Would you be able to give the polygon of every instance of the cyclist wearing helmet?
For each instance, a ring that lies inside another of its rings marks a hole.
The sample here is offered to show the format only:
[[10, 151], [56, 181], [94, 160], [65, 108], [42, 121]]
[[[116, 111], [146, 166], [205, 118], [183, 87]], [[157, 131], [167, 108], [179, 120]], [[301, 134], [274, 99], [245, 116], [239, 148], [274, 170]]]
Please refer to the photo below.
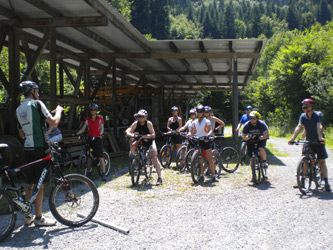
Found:
[[329, 157], [328, 156], [325, 146], [325, 138], [323, 138], [323, 128], [322, 124], [323, 120], [323, 116], [321, 112], [317, 111], [314, 111], [315, 101], [309, 98], [302, 100], [302, 108], [304, 112], [300, 115], [298, 124], [294, 131], [294, 132], [291, 138], [288, 142], [288, 144], [292, 144], [301, 130], [303, 126], [305, 127], [306, 139], [311, 142], [310, 146], [315, 154], [316, 152], [323, 175], [325, 183], [325, 189], [330, 192], [331, 188], [328, 182], [328, 173], [325, 159]]
[[236, 133], [246, 122], [250, 121], [250, 113], [251, 113], [253, 109], [252, 106], [248, 105], [245, 110], [246, 113], [243, 115], [242, 116], [238, 125], [236, 129], [235, 128]]
[[[257, 111], [252, 111], [250, 114], [250, 121], [245, 124], [243, 128], [242, 134], [242, 138], [244, 142], [250, 139], [249, 135], [253, 137], [251, 138], [258, 137], [259, 137], [260, 143], [259, 141], [258, 146], [260, 153], [260, 155], [263, 161], [263, 166], [267, 168], [268, 166], [266, 159], [266, 149], [265, 151], [266, 142], [269, 137], [269, 133], [267, 125], [261, 119], [260, 121], [261, 116], [259, 112]], [[254, 145], [249, 143], [248, 148], [248, 156], [251, 158], [254, 147]]]
[[[169, 118], [167, 123], [167, 127], [168, 131], [177, 131], [177, 133], [179, 132], [179, 130], [182, 126], [182, 118], [177, 115], [179, 115], [179, 111], [177, 107], [175, 106], [171, 107], [172, 117]], [[178, 150], [182, 145], [182, 140], [179, 134], [177, 134], [176, 135], [172, 135], [171, 140], [172, 138], [172, 141], [176, 146]], [[171, 151], [173, 150], [173, 146], [171, 146]]]
[[126, 135], [131, 138], [133, 138], [136, 140], [131, 148], [132, 155], [134, 155], [139, 141], [141, 141], [145, 144], [148, 149], [149, 147], [149, 155], [151, 158], [154, 166], [158, 175], [158, 177], [156, 185], [161, 185], [162, 183], [161, 172], [161, 168], [162, 168], [157, 156], [157, 149], [156, 145], [155, 140], [145, 141], [145, 139], [155, 139], [155, 131], [153, 125], [151, 121], [147, 120], [148, 114], [149, 113], [145, 110], [141, 109], [138, 113], [138, 121], [136, 121], [131, 125], [130, 129], [126, 130]]
[[[205, 118], [209, 120], [210, 120], [212, 128], [213, 131], [212, 136], [214, 136], [214, 131], [216, 131], [225, 126], [225, 123], [223, 121], [216, 117], [211, 114], [211, 107], [209, 106], [204, 106], [205, 109], [204, 114]], [[215, 124], [218, 123], [219, 125], [219, 126], [215, 128]]]
[[[85, 120], [83, 126], [74, 136], [80, 135], [84, 133], [87, 127], [88, 129], [88, 133], [87, 135], [89, 139], [88, 142], [90, 146], [93, 150], [99, 160], [102, 172], [105, 173], [105, 164], [103, 156], [103, 142], [102, 140], [104, 132], [104, 120], [102, 116], [97, 115], [98, 108], [98, 104], [92, 103], [88, 106], [89, 110], [89, 115]], [[92, 160], [90, 156], [88, 159], [88, 169], [87, 176], [91, 176], [92, 174]], [[106, 177], [103, 173], [102, 177], [102, 181], [106, 181]]]
[[[213, 132], [210, 121], [204, 117], [204, 114], [205, 108], [201, 105], [196, 108], [197, 114], [197, 119], [195, 119], [192, 123], [189, 135], [194, 135], [198, 137], [207, 136], [211, 136]], [[211, 144], [209, 140], [205, 140], [201, 145], [202, 148], [205, 149], [207, 157], [209, 163], [209, 167], [211, 171], [211, 173], [215, 173], [212, 175], [212, 179], [214, 182], [218, 182], [218, 181], [215, 170], [215, 166], [213, 162], [212, 151]], [[204, 181], [203, 170], [203, 164], [201, 164], [201, 167], [199, 181], [203, 182]]]
[[[46, 155], [44, 150], [45, 142], [43, 134], [43, 127], [45, 122], [53, 127], [57, 127], [61, 118], [61, 114], [64, 109], [59, 105], [50, 113], [43, 102], [39, 100], [39, 89], [37, 83], [30, 81], [25, 81], [20, 83], [20, 88], [25, 98], [21, 105], [16, 109], [16, 115], [18, 122], [19, 135], [24, 141], [24, 151], [25, 161], [28, 163], [42, 158]], [[44, 183], [48, 181], [48, 176], [42, 185], [35, 201], [35, 220], [32, 214], [25, 215], [24, 223], [28, 225], [34, 222], [36, 226], [48, 226], [55, 225], [56, 221], [47, 221], [42, 215], [42, 207]], [[31, 198], [33, 187], [38, 181], [44, 167], [44, 163], [38, 164], [38, 162], [35, 166], [24, 171], [26, 179], [26, 185], [25, 192], [26, 190], [25, 200], [27, 201]], [[53, 116], [50, 114], [52, 113], [56, 114]]]
[[196, 115], [197, 115], [196, 109], [191, 109], [189, 113], [190, 115], [190, 120], [188, 120], [184, 126], [179, 129], [179, 132], [182, 132], [186, 130], [190, 131], [190, 129], [192, 122], [196, 119]]

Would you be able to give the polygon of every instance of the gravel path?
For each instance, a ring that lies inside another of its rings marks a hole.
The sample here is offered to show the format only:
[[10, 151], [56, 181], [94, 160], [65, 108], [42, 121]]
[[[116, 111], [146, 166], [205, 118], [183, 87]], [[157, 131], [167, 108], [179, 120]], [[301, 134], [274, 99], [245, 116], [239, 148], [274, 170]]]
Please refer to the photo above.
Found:
[[[248, 166], [241, 166], [236, 173], [223, 175], [219, 182], [215, 184], [208, 182], [202, 185], [193, 186], [189, 174], [182, 174], [170, 169], [163, 171], [164, 184], [160, 187], [155, 186], [157, 174], [153, 173], [153, 179], [138, 188], [131, 187], [131, 182], [125, 168], [114, 176], [104, 185], [96, 181], [99, 186], [100, 200], [100, 207], [95, 217], [130, 230], [128, 236], [116, 231], [91, 222], [80, 228], [72, 229], [57, 223], [57, 227], [39, 228], [22, 226], [23, 222], [21, 214], [17, 223], [17, 228], [9, 239], [0, 244], [0, 246], [9, 249], [17, 248], [28, 249], [171, 249], [332, 249], [333, 241], [332, 235], [333, 229], [333, 208], [332, 204], [333, 194], [317, 190], [305, 196], [301, 196], [298, 189], [294, 188], [296, 181], [295, 175], [297, 163], [301, 153], [301, 147], [287, 146], [287, 140], [273, 138], [269, 140], [268, 148], [276, 156], [270, 155], [268, 159], [270, 166], [268, 172], [268, 181], [253, 187], [249, 181], [251, 175]], [[328, 165], [330, 181], [333, 185], [333, 152], [329, 151]], [[46, 213], [48, 217], [52, 218], [52, 214]]]

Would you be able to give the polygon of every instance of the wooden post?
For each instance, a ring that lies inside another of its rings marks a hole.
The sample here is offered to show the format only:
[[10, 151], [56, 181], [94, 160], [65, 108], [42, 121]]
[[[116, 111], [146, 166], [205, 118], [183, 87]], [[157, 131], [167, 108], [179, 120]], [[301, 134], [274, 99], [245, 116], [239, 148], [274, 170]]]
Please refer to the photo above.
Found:
[[[59, 63], [59, 87], [60, 97], [63, 98], [64, 94], [64, 80], [63, 67], [63, 63]], [[60, 60], [62, 60], [61, 58]]]
[[57, 65], [56, 58], [56, 29], [53, 25], [49, 27], [50, 37], [49, 45], [50, 49], [50, 99], [51, 109], [53, 110], [57, 105], [57, 68], [56, 63]]
[[113, 116], [112, 114], [113, 120], [113, 133], [115, 138], [117, 138], [117, 116], [116, 93], [116, 59], [114, 58], [112, 62], [113, 63], [112, 66], [112, 108]]
[[236, 142], [238, 137], [238, 133], [234, 130], [237, 128], [238, 122], [238, 108], [239, 104], [238, 93], [238, 71], [237, 58], [238, 57], [234, 56], [233, 61], [234, 70], [233, 83], [232, 102], [232, 133], [234, 141]]
[[16, 123], [16, 119], [14, 114], [16, 114], [16, 110], [19, 104], [19, 92], [18, 88], [20, 79], [20, 48], [17, 29], [13, 28], [8, 34], [8, 44], [9, 76], [9, 107], [8, 105], [9, 111], [9, 124], [10, 134], [14, 136], [18, 134]]
[[90, 80], [90, 67], [89, 58], [86, 58], [85, 63], [85, 67], [84, 65], [85, 71], [84, 75], [85, 77], [85, 97], [89, 99], [90, 97], [90, 85], [91, 87]]

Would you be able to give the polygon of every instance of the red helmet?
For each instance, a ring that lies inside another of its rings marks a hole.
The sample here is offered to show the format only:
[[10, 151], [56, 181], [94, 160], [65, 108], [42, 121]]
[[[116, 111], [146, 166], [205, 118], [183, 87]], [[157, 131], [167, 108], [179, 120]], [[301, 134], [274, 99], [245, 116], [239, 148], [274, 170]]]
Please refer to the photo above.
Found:
[[315, 105], [316, 104], [315, 101], [309, 98], [307, 98], [303, 100], [302, 103], [303, 104]]

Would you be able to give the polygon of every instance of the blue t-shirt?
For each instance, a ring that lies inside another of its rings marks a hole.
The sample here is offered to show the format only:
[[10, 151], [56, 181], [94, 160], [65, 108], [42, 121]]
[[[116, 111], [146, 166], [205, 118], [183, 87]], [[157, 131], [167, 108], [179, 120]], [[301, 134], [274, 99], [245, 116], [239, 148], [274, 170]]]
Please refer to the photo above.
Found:
[[245, 124], [243, 128], [243, 133], [246, 134], [256, 135], [259, 136], [263, 135], [264, 131], [268, 130], [268, 128], [264, 121], [258, 120], [257, 124], [254, 127], [250, 121]]
[[301, 114], [299, 120], [299, 124], [301, 124], [305, 127], [306, 133], [306, 139], [311, 142], [319, 142], [319, 137], [317, 128], [317, 124], [323, 122], [323, 117], [322, 113], [318, 111], [314, 111], [311, 117], [311, 119], [309, 119], [307, 115], [304, 113]]
[[239, 123], [245, 124], [246, 122], [250, 121], [250, 116], [246, 114], [244, 114], [241, 118]]

